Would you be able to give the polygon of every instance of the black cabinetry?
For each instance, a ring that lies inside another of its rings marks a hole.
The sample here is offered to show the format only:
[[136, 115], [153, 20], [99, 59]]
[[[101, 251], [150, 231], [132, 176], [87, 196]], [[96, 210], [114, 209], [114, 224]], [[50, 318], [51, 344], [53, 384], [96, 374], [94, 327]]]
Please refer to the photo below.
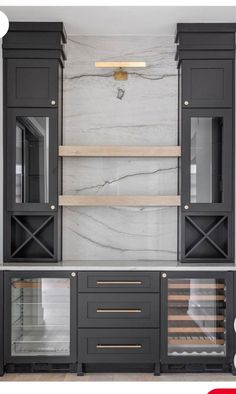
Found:
[[181, 205], [180, 213], [179, 250], [179, 259], [183, 262], [232, 262], [234, 258], [234, 133], [234, 101], [235, 33], [235, 25], [221, 24], [177, 24], [177, 55], [179, 71], [179, 125], [182, 154], [180, 173]]
[[78, 371], [80, 375], [85, 369], [106, 371], [112, 368], [117, 371], [146, 370], [153, 371], [158, 375], [160, 371], [159, 328], [160, 324], [159, 315], [160, 304], [159, 291], [159, 272], [81, 272], [78, 276]]
[[3, 297], [3, 273], [4, 272], [0, 271], [0, 376], [2, 376], [4, 372], [4, 360], [3, 345], [4, 341], [3, 328], [3, 320], [4, 322], [3, 313], [3, 302], [4, 304]]
[[76, 299], [77, 280], [76, 273], [68, 272], [53, 272], [41, 271], [37, 272], [23, 271], [9, 271], [4, 273], [4, 298], [5, 302], [4, 313], [4, 360], [7, 370], [12, 371], [16, 370], [20, 370], [20, 365], [26, 371], [28, 367], [32, 371], [41, 368], [50, 371], [62, 368], [69, 370], [75, 369], [76, 359], [76, 318], [77, 314]]
[[182, 106], [192, 108], [224, 108], [226, 107], [231, 108], [233, 103], [233, 86], [232, 82], [233, 78], [233, 60], [223, 60], [219, 59], [209, 60], [196, 60], [182, 60], [182, 67], [183, 78], [182, 83]]
[[63, 44], [67, 41], [62, 23], [31, 23], [15, 22], [10, 24], [9, 30], [3, 40], [4, 78], [4, 229], [4, 260], [12, 262], [19, 261], [56, 261], [61, 259], [61, 234], [60, 230], [61, 216], [61, 211], [58, 205], [58, 196], [61, 192], [60, 168], [62, 163], [58, 158], [58, 147], [62, 142], [62, 78], [65, 56]]
[[198, 371], [216, 370], [222, 371], [226, 370], [231, 371], [233, 354], [232, 350], [233, 338], [233, 272], [203, 272], [199, 273], [189, 272], [168, 272], [162, 273], [161, 288], [161, 362], [163, 367], [163, 371], [169, 370]]

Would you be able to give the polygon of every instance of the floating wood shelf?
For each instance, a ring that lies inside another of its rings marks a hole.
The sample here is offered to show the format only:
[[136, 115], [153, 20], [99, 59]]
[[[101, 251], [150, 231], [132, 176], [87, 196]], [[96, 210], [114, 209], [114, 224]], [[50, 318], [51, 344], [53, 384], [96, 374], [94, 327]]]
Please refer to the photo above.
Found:
[[59, 198], [59, 205], [62, 206], [180, 206], [180, 196], [88, 196], [64, 195], [60, 195]]
[[191, 315], [193, 316], [185, 315], [168, 315], [168, 320], [171, 321], [194, 321], [198, 320], [211, 321], [222, 321], [225, 319], [224, 315]]
[[67, 156], [90, 157], [181, 157], [181, 146], [75, 146], [60, 145], [59, 148], [59, 156], [63, 157]]

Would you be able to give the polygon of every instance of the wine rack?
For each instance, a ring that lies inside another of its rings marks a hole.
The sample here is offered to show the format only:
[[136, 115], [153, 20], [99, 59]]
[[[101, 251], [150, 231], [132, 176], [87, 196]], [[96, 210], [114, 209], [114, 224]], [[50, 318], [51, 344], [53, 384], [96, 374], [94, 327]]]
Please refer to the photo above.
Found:
[[224, 279], [213, 279], [209, 278], [205, 279], [195, 279], [191, 278], [185, 279], [168, 279], [168, 337], [168, 355], [173, 356], [202, 356], [226, 356], [226, 287]]

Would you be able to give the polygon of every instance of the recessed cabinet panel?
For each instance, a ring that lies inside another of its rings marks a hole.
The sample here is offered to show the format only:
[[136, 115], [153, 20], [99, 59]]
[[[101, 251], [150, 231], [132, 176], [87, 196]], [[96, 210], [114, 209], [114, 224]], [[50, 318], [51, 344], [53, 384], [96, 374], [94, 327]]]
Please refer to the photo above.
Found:
[[58, 87], [57, 80], [58, 82], [58, 63], [56, 60], [44, 59], [9, 59], [7, 62], [7, 87], [8, 91], [7, 98], [7, 105], [11, 107], [57, 107], [58, 95], [57, 91]]
[[190, 110], [184, 110], [182, 116], [182, 164], [181, 168], [182, 176], [181, 188], [182, 192], [182, 207], [183, 211], [219, 211], [226, 211], [231, 209], [232, 203], [233, 163], [232, 154], [233, 150], [232, 143], [232, 110], [208, 109]]
[[182, 104], [184, 108], [205, 108], [216, 107], [214, 108], [232, 107], [233, 87], [232, 80], [233, 76], [232, 69], [232, 60], [216, 60], [184, 60], [183, 65], [182, 72], [184, 76], [182, 83], [183, 90], [182, 93]]
[[8, 201], [8, 209], [18, 211], [32, 209], [32, 211], [39, 210], [43, 211], [47, 210], [51, 210], [51, 205], [55, 211], [57, 204], [57, 194], [56, 196], [57, 185], [57, 116], [55, 111], [50, 109], [12, 109], [8, 109], [8, 117], [9, 131], [7, 135], [7, 147], [8, 153], [7, 158], [8, 164], [7, 168], [8, 172], [8, 181], [7, 185], [10, 197]]

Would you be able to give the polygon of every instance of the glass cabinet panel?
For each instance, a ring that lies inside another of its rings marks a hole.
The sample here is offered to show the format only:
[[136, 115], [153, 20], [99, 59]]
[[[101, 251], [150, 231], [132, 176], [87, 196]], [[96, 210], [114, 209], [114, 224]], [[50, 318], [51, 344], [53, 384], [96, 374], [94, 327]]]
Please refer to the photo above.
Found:
[[11, 319], [11, 356], [70, 356], [70, 278], [39, 278], [27, 279], [18, 277], [11, 279], [11, 302], [12, 306]]
[[191, 144], [190, 181], [190, 203], [222, 203], [222, 137], [223, 117], [191, 117]]
[[49, 117], [21, 116], [16, 116], [16, 163], [15, 174], [16, 178], [15, 187], [15, 203], [49, 203]]
[[173, 356], [226, 356], [226, 287], [224, 279], [198, 279], [186, 278], [184, 279], [168, 279], [168, 355]]

